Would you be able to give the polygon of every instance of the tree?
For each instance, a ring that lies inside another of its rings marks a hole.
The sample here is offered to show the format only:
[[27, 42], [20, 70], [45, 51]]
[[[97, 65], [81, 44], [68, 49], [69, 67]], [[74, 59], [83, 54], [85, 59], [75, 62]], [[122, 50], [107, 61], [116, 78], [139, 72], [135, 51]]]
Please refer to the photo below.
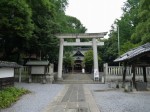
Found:
[[117, 42], [117, 38], [112, 37], [107, 40], [104, 40], [104, 44], [105, 42], [104, 46], [103, 46], [97, 49], [101, 52], [100, 56], [102, 57], [102, 63], [106, 63], [113, 64], [113, 60], [117, 58], [115, 57], [118, 57], [118, 51]]
[[[84, 55], [84, 59], [83, 62], [85, 65], [85, 67], [86, 71], [91, 72], [93, 65], [93, 51], [92, 50], [88, 50]], [[98, 54], [98, 62], [100, 66], [102, 60], [100, 56]]]
[[[51, 53], [48, 52], [53, 52], [54, 48], [56, 51], [57, 43], [58, 45], [58, 40], [54, 37], [55, 29], [55, 24], [54, 20], [55, 12], [53, 4], [48, 0], [28, 0], [28, 3], [32, 9], [33, 14], [32, 19], [35, 26], [35, 29], [31, 39], [30, 39], [27, 50], [28, 53], [34, 53], [38, 55], [39, 55], [41, 51], [42, 57], [43, 58]], [[52, 58], [51, 60], [53, 60]]]
[[66, 69], [70, 67], [72, 67], [73, 70], [74, 60], [71, 52], [65, 52], [63, 60], [63, 64], [65, 68]]
[[[25, 0], [17, 1], [19, 0], [1, 0], [0, 3], [1, 10], [0, 13], [0, 37], [2, 40], [1, 42], [3, 43], [2, 47], [4, 55], [3, 56], [3, 60], [9, 60], [14, 61], [19, 60], [20, 54], [20, 53], [24, 48], [26, 45], [27, 41], [32, 35], [32, 34], [34, 27], [32, 23], [32, 19], [31, 18], [32, 14], [31, 10]], [[17, 54], [18, 55], [14, 57], [17, 59], [12, 58], [13, 54]]]
[[139, 17], [139, 22], [137, 26], [136, 25], [136, 29], [134, 33], [133, 32], [131, 39], [132, 37], [132, 42], [136, 44], [137, 43], [143, 44], [147, 42], [150, 42], [150, 12], [149, 14], [150, 10], [150, 2], [147, 0], [140, 0], [140, 5], [138, 17]]
[[13, 0], [10, 1], [6, 0], [1, 0], [0, 3], [1, 8], [0, 17], [0, 52], [4, 52], [4, 55], [3, 60], [5, 60], [18, 61], [21, 53], [21, 56], [25, 56], [25, 54], [31, 55], [32, 54], [36, 54], [36, 56], [42, 55], [41, 56], [42, 59], [47, 59], [51, 62], [57, 62], [58, 53], [59, 45], [58, 47], [59, 41], [56, 37], [55, 34], [62, 33], [78, 33], [85, 32], [86, 29], [77, 18], [65, 15], [65, 9], [68, 3], [67, 0], [21, 0], [23, 1]]
[[81, 23], [77, 18], [69, 16], [66, 16], [66, 25], [64, 27], [64, 31], [62, 32], [67, 33], [85, 33], [86, 29], [87, 30]]

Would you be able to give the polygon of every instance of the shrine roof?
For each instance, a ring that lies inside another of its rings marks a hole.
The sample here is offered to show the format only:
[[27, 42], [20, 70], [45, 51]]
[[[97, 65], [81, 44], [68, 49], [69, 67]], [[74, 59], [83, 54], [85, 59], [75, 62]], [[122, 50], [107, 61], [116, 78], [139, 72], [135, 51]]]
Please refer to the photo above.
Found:
[[120, 62], [129, 60], [139, 56], [140, 55], [144, 53], [150, 52], [150, 43], [146, 43], [146, 44], [140, 46], [130, 50], [130, 51], [127, 52], [122, 55], [113, 61], [116, 62]]
[[78, 50], [73, 56], [74, 57], [75, 56], [79, 56], [83, 57], [85, 56], [81, 53], [82, 52]]
[[29, 61], [25, 64], [28, 66], [45, 66], [49, 65], [49, 61]]
[[0, 67], [4, 67], [13, 68], [19, 68], [23, 66], [19, 65], [15, 62], [2, 61], [0, 61]]

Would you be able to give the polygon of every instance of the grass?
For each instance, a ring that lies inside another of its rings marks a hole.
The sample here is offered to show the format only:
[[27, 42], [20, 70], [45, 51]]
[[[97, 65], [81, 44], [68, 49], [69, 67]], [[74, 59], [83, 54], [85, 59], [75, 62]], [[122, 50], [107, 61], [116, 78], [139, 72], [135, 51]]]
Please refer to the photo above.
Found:
[[0, 110], [2, 108], [6, 108], [10, 106], [15, 102], [23, 95], [28, 93], [31, 92], [27, 90], [22, 88], [21, 89], [14, 87], [10, 87], [6, 88], [2, 90], [0, 90]]

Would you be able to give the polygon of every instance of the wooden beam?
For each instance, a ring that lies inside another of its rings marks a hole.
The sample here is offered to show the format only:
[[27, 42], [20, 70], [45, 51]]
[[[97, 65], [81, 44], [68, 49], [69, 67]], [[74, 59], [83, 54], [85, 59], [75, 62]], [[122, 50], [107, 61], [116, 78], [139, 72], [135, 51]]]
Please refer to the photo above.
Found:
[[133, 85], [135, 88], [136, 83], [135, 85], [135, 65], [133, 63], [132, 68], [132, 72], [133, 76], [132, 79]]
[[146, 69], [145, 65], [143, 68], [143, 76], [144, 82], [147, 82]]

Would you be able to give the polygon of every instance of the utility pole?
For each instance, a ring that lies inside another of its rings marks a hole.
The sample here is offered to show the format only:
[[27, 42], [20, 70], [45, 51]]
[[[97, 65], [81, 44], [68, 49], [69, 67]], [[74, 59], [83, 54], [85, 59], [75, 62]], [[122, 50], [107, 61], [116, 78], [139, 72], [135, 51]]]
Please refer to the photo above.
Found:
[[118, 56], [120, 56], [120, 43], [119, 30], [119, 26], [117, 26], [118, 34]]
[[[120, 55], [120, 40], [119, 29], [119, 25], [117, 25], [118, 35], [118, 58]], [[120, 73], [120, 61], [119, 63], [119, 75]]]

